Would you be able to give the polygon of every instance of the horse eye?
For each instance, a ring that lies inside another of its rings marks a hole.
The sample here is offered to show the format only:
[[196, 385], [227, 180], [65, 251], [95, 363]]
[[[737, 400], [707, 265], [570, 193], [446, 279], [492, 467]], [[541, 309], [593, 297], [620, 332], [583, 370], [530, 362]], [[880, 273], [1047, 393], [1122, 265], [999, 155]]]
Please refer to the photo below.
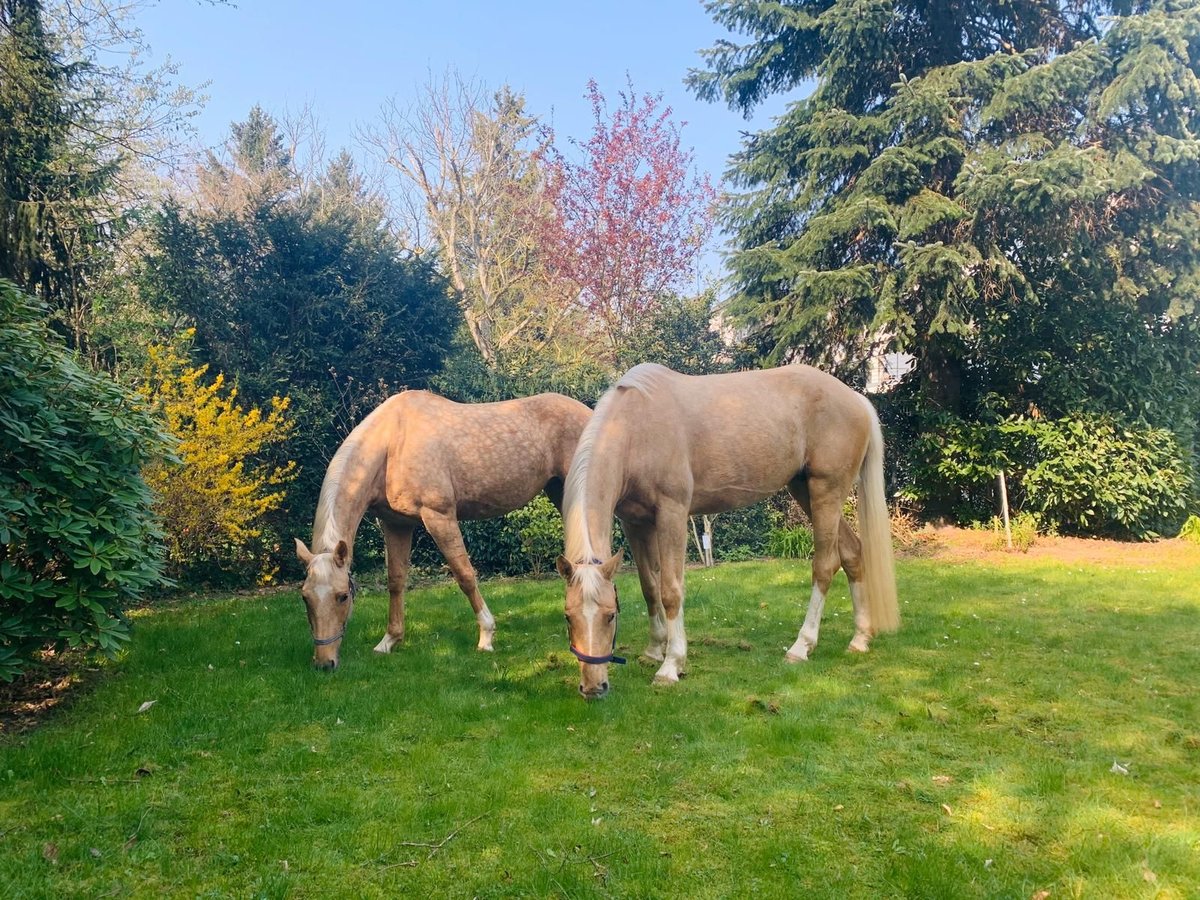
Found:
[[614, 613], [609, 614], [607, 620], [610, 624], [615, 621], [616, 616], [616, 612], [612, 612]]
[[336, 598], [338, 603], [344, 603], [348, 600], [349, 594], [345, 592], [337, 594]]

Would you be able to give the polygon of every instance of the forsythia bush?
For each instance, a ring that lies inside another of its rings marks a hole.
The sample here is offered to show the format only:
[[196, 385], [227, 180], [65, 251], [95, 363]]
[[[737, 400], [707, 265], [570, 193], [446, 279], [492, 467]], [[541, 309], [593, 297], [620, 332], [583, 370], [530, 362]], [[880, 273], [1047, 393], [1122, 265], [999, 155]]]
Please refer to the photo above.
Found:
[[156, 506], [165, 530], [169, 561], [176, 574], [197, 576], [202, 566], [230, 567], [256, 563], [264, 582], [274, 576], [259, 545], [264, 515], [280, 506], [286, 496], [282, 487], [295, 476], [293, 461], [279, 467], [255, 462], [265, 449], [288, 439], [294, 424], [287, 419], [288, 398], [273, 397], [270, 412], [238, 406], [236, 389], [227, 389], [222, 374], [206, 382], [207, 366], [192, 367], [174, 346], [150, 347], [141, 389], [176, 440], [175, 460], [160, 460], [145, 468], [144, 477], [158, 495]]

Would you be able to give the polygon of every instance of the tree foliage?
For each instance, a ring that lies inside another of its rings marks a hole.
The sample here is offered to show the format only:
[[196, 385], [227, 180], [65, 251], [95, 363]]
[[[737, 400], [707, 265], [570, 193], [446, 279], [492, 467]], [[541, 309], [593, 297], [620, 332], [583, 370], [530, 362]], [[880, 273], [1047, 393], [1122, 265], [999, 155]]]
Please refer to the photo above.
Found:
[[541, 240], [553, 276], [571, 286], [577, 301], [597, 320], [600, 333], [612, 351], [644, 324], [645, 317], [666, 293], [687, 288], [712, 231], [715, 193], [707, 177], [692, 170], [692, 153], [682, 146], [680, 128], [660, 95], [620, 92], [618, 107], [611, 111], [595, 80], [588, 83], [587, 94], [594, 120], [592, 135], [585, 142], [572, 141], [581, 158], [575, 161], [560, 150], [551, 152], [546, 190], [555, 215], [543, 221]]
[[55, 328], [94, 362], [108, 362], [105, 336], [96, 316], [97, 294], [111, 287], [125, 239], [133, 228], [134, 214], [156, 182], [151, 170], [171, 156], [197, 99], [193, 92], [173, 84], [174, 69], [168, 64], [147, 70], [141, 62], [142, 35], [129, 21], [133, 6], [4, 0], [0, 4], [0, 273], [45, 301]]
[[414, 102], [405, 107], [394, 100], [386, 107], [380, 127], [371, 134], [370, 141], [402, 181], [416, 208], [413, 227], [417, 245], [435, 249], [454, 289], [471, 339], [488, 368], [495, 369], [514, 364], [508, 358], [555, 351], [555, 343], [571, 333], [565, 326], [571, 311], [567, 298], [548, 277], [537, 240], [540, 221], [550, 214], [544, 194], [542, 160], [547, 147], [536, 119], [526, 111], [524, 97], [505, 86], [494, 93], [452, 72], [423, 86]]
[[[1200, 143], [1194, 138], [1200, 101], [1200, 8], [1190, 2], [1062, 2], [934, 4], [907, 0], [772, 3], [733, 0], [709, 4], [716, 20], [751, 36], [742, 47], [727, 41], [707, 52], [708, 69], [690, 76], [697, 93], [747, 110], [770, 93], [816, 78], [813, 94], [792, 104], [774, 128], [751, 137], [734, 160], [734, 177], [744, 191], [725, 212], [739, 248], [731, 260], [737, 291], [732, 307], [764, 356], [817, 362], [845, 374], [856, 372], [871, 353], [899, 349], [915, 356], [906, 394], [915, 407], [983, 423], [1014, 415], [1063, 416], [1101, 412], [1176, 430], [1187, 458], [1194, 458], [1200, 387], [1196, 300], [1200, 278]], [[934, 425], [914, 412], [911, 438]]]
[[80, 366], [45, 325], [46, 309], [7, 282], [0, 281], [0, 450], [0, 678], [9, 680], [24, 668], [34, 650], [46, 646], [94, 647], [113, 654], [129, 636], [121, 610], [143, 599], [163, 580], [161, 535], [152, 512], [152, 495], [141, 475], [143, 467], [165, 450], [165, 440], [152, 417], [137, 399], [113, 381]]
[[192, 366], [176, 347], [167, 345], [150, 348], [139, 389], [175, 440], [174, 458], [158, 458], [147, 465], [143, 474], [156, 496], [155, 509], [161, 520], [173, 574], [196, 580], [214, 575], [205, 568], [228, 571], [256, 567], [262, 580], [269, 580], [275, 572], [269, 557], [261, 548], [264, 516], [281, 506], [285, 497], [284, 487], [294, 476], [294, 464], [262, 464], [264, 449], [288, 441], [294, 426], [287, 416], [288, 398], [272, 397], [269, 409], [245, 408], [237, 402], [237, 388], [227, 388], [223, 374], [207, 379], [208, 365]]
[[1083, 414], [1052, 420], [1017, 415], [995, 424], [968, 423], [946, 415], [919, 437], [915, 448], [916, 472], [904, 495], [933, 509], [950, 512], [962, 521], [987, 520], [995, 507], [998, 474], [1005, 471], [1011, 506], [1035, 514], [1041, 523], [1063, 533], [1108, 535], [1113, 537], [1146, 539], [1173, 532], [1184, 517], [1192, 478], [1177, 436], [1167, 429], [1122, 424], [1110, 415]]
[[295, 431], [285, 453], [300, 469], [288, 503], [296, 526], [311, 514], [328, 460], [347, 433], [368, 410], [401, 386], [420, 387], [440, 368], [459, 320], [446, 286], [430, 259], [405, 255], [387, 228], [382, 203], [368, 188], [347, 156], [339, 156], [309, 181], [299, 178], [275, 121], [258, 109], [236, 127], [225, 158], [210, 156], [200, 173], [201, 190], [191, 206], [175, 199], [164, 206], [152, 225], [152, 246], [141, 273], [141, 294], [148, 304], [171, 312], [195, 329], [195, 357], [233, 381], [249, 406], [267, 407], [274, 396], [289, 395]]

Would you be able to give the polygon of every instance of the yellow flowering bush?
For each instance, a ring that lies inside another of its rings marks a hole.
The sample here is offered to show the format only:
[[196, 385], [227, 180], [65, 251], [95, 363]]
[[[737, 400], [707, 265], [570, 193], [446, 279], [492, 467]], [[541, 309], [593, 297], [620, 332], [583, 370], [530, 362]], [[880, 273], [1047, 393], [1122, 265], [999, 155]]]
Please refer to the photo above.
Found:
[[142, 474], [157, 496], [156, 508], [164, 526], [169, 563], [176, 574], [196, 573], [197, 567], [209, 563], [225, 569], [258, 563], [261, 581], [269, 581], [274, 575], [261, 545], [262, 523], [267, 513], [280, 507], [285, 497], [283, 486], [295, 476], [294, 462], [274, 466], [260, 462], [266, 448], [286, 441], [295, 426], [287, 417], [289, 398], [272, 397], [270, 411], [238, 405], [236, 388], [227, 388], [223, 374], [207, 379], [208, 365], [192, 366], [175, 345], [150, 347], [141, 389], [175, 440], [175, 460], [162, 459], [151, 464]]

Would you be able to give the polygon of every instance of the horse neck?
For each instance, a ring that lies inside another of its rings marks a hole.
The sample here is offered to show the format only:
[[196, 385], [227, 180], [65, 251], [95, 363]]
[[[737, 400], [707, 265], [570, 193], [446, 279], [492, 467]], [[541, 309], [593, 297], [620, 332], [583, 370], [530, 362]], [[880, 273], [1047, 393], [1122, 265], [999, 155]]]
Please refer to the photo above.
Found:
[[314, 553], [331, 552], [339, 541], [345, 541], [352, 551], [356, 532], [368, 507], [377, 500], [378, 486], [378, 475], [386, 458], [386, 448], [382, 452], [374, 451], [363, 442], [355, 441], [353, 433], [339, 449], [327, 470], [318, 502], [314, 525], [312, 548]]
[[588, 445], [588, 455], [584, 465], [577, 470], [578, 456], [572, 466], [564, 498], [564, 526], [566, 555], [573, 562], [589, 562], [594, 559], [605, 560], [611, 555], [613, 514], [620, 499], [620, 489], [624, 474], [622, 454], [600, 451], [593, 445]]

